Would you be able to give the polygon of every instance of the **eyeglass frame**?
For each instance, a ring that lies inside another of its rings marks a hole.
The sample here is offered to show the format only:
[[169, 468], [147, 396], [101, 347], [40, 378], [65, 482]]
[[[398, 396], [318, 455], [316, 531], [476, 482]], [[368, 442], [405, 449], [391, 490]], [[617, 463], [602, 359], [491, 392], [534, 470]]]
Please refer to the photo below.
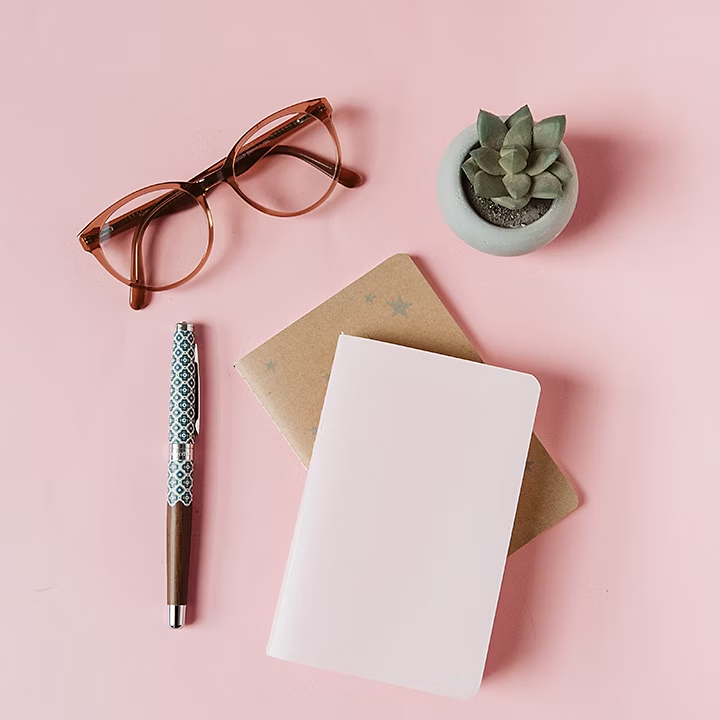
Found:
[[[170, 290], [188, 282], [198, 275], [208, 260], [214, 241], [214, 222], [206, 198], [211, 191], [225, 182], [248, 204], [263, 213], [277, 217], [295, 217], [312, 211], [324, 203], [339, 184], [351, 189], [364, 183], [362, 176], [342, 165], [340, 141], [332, 120], [332, 107], [325, 97], [290, 105], [270, 115], [254, 125], [235, 143], [226, 157], [218, 161], [188, 181], [160, 183], [144, 187], [122, 198], [108, 207], [85, 226], [77, 236], [82, 248], [93, 255], [109, 274], [130, 288], [130, 306], [138, 311], [149, 303], [148, 293]], [[145, 284], [141, 244], [144, 231], [150, 221], [162, 214], [170, 214], [192, 206], [187, 194], [197, 202], [204, 212], [208, 227], [207, 248], [198, 265], [185, 277], [175, 282], [156, 287]], [[266, 207], [249, 197], [237, 184], [237, 164], [255, 152], [260, 152], [242, 171], [241, 175], [270, 153], [291, 155], [306, 162], [331, 178], [330, 185], [322, 197], [310, 206], [299, 211], [285, 212]], [[170, 192], [115, 219], [111, 227], [136, 227], [132, 242], [130, 279], [123, 277], [108, 261], [101, 247], [102, 230], [113, 213], [142, 195], [166, 190]], [[307, 117], [321, 121], [331, 135], [336, 147], [336, 161], [332, 163], [307, 151], [279, 144], [280, 140], [287, 137], [301, 127]], [[245, 142], [264, 126], [293, 113], [298, 117], [262, 135], [244, 147]]]

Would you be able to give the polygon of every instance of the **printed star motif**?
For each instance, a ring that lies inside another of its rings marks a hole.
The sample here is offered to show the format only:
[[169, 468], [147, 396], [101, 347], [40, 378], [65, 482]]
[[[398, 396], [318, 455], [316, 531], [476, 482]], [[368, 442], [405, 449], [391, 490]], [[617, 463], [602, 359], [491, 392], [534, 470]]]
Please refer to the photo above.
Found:
[[368, 303], [374, 303], [375, 297], [376, 297], [373, 293], [369, 293], [365, 295], [365, 302]]
[[534, 462], [533, 460], [527, 460], [525, 468], [526, 470], [527, 471], [533, 468]]
[[323, 376], [322, 376], [325, 382], [328, 383], [330, 378], [330, 374], [328, 373], [324, 373]]
[[309, 431], [313, 436], [314, 438], [317, 434], [318, 430], [318, 426], [316, 425], [315, 425], [311, 427]]
[[395, 302], [388, 301], [387, 305], [391, 306], [393, 311], [392, 316], [403, 315], [404, 317], [408, 317], [407, 313], [407, 309], [413, 304], [411, 303], [404, 302], [400, 294]]
[[265, 363], [267, 371], [271, 371], [275, 370], [276, 366], [275, 362], [271, 360], [270, 362]]

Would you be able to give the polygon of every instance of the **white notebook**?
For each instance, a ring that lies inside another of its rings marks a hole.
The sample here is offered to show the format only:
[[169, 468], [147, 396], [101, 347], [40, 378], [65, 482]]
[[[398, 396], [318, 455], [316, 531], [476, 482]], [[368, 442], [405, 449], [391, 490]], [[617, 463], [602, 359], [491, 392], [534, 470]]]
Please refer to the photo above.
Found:
[[344, 334], [339, 340], [267, 652], [273, 657], [457, 698], [472, 697], [481, 682], [539, 395], [539, 382], [531, 375]]

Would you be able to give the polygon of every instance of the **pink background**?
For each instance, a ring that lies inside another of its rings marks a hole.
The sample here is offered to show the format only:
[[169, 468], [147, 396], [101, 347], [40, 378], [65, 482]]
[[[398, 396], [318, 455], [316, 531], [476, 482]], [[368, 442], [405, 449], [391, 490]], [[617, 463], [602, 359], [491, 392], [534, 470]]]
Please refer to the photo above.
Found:
[[[123, 3], [4, 1], [0, 28], [2, 301], [1, 424], [3, 519], [0, 525], [0, 713], [5, 718], [237, 717], [270, 719], [625, 718], [717, 717], [718, 623], [717, 403], [719, 394], [717, 176], [718, 63], [715, 4], [698, 0], [673, 4], [628, 0], [482, 3], [476, 0], [246, 3], [129, 0]], [[304, 477], [303, 468], [231, 366], [233, 361], [391, 254], [411, 252], [488, 361], [537, 374], [544, 387], [536, 430], [583, 498], [579, 511], [509, 559], [485, 682], [476, 700], [456, 702], [275, 661], [264, 652]], [[223, 187], [210, 197], [218, 232], [210, 267], [191, 285], [160, 295], [140, 314], [128, 309], [126, 290], [80, 249], [75, 235], [94, 214], [125, 193], [152, 182], [186, 179], [223, 155], [250, 125], [279, 107], [322, 94], [332, 101], [347, 163], [367, 175], [367, 185], [354, 191], [340, 189], [320, 212], [284, 221], [260, 215]], [[490, 258], [461, 243], [444, 225], [434, 199], [434, 175], [443, 147], [485, 107], [507, 114], [527, 101], [538, 117], [564, 112], [568, 117], [567, 141], [580, 167], [581, 197], [574, 220], [558, 241], [536, 254], [516, 259]], [[164, 586], [165, 440], [170, 339], [174, 321], [201, 322], [205, 369], [204, 472], [198, 495], [193, 624], [179, 633], [165, 628]]]

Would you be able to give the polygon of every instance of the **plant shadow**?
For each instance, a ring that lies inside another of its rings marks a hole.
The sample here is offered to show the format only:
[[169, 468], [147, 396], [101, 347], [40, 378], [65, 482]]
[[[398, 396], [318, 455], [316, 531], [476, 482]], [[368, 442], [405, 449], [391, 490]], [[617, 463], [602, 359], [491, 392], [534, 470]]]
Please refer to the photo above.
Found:
[[[569, 133], [565, 140], [577, 165], [579, 186], [578, 201], [575, 211], [567, 227], [546, 250], [562, 248], [565, 243], [573, 242], [593, 228], [613, 212], [630, 188], [641, 182], [634, 173], [644, 172], [644, 158], [651, 156], [649, 150], [642, 142], [624, 137]], [[627, 157], [633, 157], [633, 164], [626, 163]]]

